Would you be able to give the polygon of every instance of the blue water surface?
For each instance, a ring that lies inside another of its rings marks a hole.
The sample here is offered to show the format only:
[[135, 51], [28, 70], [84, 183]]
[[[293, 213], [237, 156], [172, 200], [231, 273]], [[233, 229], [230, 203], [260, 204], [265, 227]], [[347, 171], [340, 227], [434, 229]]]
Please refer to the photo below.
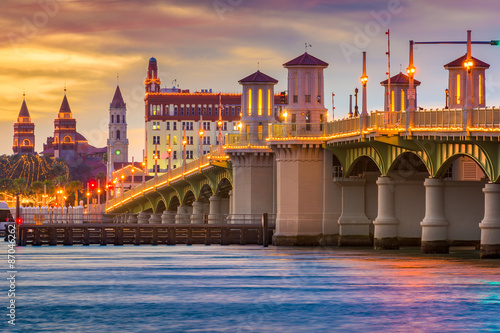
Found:
[[[446, 256], [420, 255], [417, 248], [383, 252], [366, 249], [312, 248], [284, 248], [249, 246], [140, 246], [16, 247], [16, 327], [7, 324], [7, 282], [2, 289], [2, 331], [11, 332], [468, 332], [495, 332], [500, 330], [500, 260], [476, 260], [477, 252], [457, 250]], [[0, 249], [5, 255], [1, 269], [3, 276], [7, 276], [7, 244], [1, 241]]]

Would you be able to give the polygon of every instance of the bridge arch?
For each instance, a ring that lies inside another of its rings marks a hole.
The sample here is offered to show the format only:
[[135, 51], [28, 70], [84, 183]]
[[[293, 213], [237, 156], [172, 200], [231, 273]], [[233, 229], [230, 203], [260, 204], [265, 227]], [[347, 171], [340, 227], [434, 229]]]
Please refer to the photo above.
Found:
[[445, 160], [439, 167], [439, 168], [436, 173], [436, 178], [443, 178], [450, 167], [453, 163], [461, 157], [466, 157], [471, 160], [475, 162], [476, 165], [478, 165], [484, 174], [490, 181], [494, 181], [494, 179], [492, 179], [492, 176], [489, 172], [488, 174], [487, 165], [486, 166], [480, 161], [475, 157], [471, 155], [463, 153], [458, 153], [452, 155]]
[[232, 185], [229, 179], [224, 177], [225, 178], [221, 178], [217, 186], [217, 188], [215, 192], [215, 195], [225, 198], [229, 197], [229, 193], [232, 189]]
[[370, 156], [368, 155], [361, 155], [354, 160], [349, 166], [349, 168], [346, 173], [344, 177], [357, 176], [361, 175], [365, 172], [377, 172], [383, 174], [382, 170], [379, 163]]
[[192, 206], [193, 202], [196, 201], [196, 198], [193, 191], [192, 190], [188, 190], [185, 194], [183, 200], [182, 205], [187, 206]]
[[163, 211], [167, 210], [167, 209], [166, 205], [163, 199], [159, 199], [158, 201], [155, 209], [155, 213], [163, 213]]
[[177, 195], [173, 195], [170, 199], [170, 201], [167, 210], [172, 211], [176, 211], [178, 206], [180, 206], [180, 201], [178, 196]]
[[393, 178], [412, 178], [416, 176], [420, 176], [419, 179], [424, 173], [427, 178], [431, 173], [431, 172], [425, 162], [420, 155], [413, 151], [404, 151], [397, 156], [390, 165], [388, 169], [387, 175]]
[[[382, 174], [386, 174], [386, 167], [380, 153], [378, 152], [376, 148], [369, 146], [365, 147], [361, 147], [347, 150], [347, 153], [345, 167], [346, 171], [345, 173], [345, 177], [349, 177], [353, 175], [354, 168], [355, 168], [357, 163], [359, 163], [360, 159], [364, 157], [369, 158], [376, 166], [378, 170]], [[367, 161], [366, 159], [362, 159], [363, 161]]]

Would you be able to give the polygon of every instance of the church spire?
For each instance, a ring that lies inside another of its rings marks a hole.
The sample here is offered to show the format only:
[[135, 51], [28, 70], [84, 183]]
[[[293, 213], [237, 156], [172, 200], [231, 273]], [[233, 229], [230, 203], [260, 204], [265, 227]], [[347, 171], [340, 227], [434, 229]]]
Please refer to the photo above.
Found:
[[110, 105], [110, 108], [125, 108], [126, 106], [126, 105], [123, 99], [119, 85], [117, 85], [113, 99]]

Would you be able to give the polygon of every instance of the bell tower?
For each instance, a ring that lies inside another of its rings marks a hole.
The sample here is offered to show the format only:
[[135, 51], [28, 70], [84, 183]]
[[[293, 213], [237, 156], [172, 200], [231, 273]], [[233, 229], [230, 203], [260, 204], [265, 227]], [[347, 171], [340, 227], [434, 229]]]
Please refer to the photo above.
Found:
[[153, 57], [149, 59], [148, 71], [147, 72], [147, 77], [144, 83], [146, 89], [146, 93], [151, 92], [160, 92], [160, 86], [161, 82], [159, 78], [158, 77], [158, 69], [157, 60]]
[[64, 93], [64, 97], [57, 117], [54, 121], [54, 142], [53, 140], [54, 154], [54, 158], [61, 158], [67, 161], [74, 160], [76, 156], [76, 120], [72, 116], [72, 112], [68, 102], [65, 88]]
[[287, 122], [302, 124], [307, 123], [317, 123], [326, 122], [327, 118], [327, 110], [324, 105], [325, 96], [324, 95], [324, 80], [323, 71], [329, 64], [305, 52], [305, 53], [294, 59], [282, 65], [288, 69], [288, 113], [291, 118]]
[[113, 171], [110, 168], [114, 162], [128, 162], [128, 150], [129, 142], [127, 136], [126, 105], [123, 99], [119, 86], [117, 86], [115, 92], [112, 102], [110, 103], [109, 114], [109, 122], [108, 126], [109, 132], [107, 143], [108, 151], [108, 173]]
[[35, 125], [31, 122], [31, 118], [26, 103], [25, 99], [25, 95], [23, 93], [23, 102], [20, 111], [18, 115], [17, 121], [14, 125], [13, 150], [14, 154], [19, 154], [34, 153], [35, 137], [34, 133], [34, 129]]

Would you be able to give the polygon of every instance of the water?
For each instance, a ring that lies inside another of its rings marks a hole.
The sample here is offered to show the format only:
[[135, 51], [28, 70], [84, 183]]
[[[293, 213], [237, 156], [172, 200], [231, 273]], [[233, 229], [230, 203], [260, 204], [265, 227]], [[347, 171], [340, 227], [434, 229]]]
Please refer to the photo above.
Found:
[[[16, 248], [18, 272], [16, 291], [17, 317], [15, 330], [9, 326], [3, 309], [1, 329], [13, 332], [313, 332], [494, 332], [500, 330], [500, 260], [476, 260], [477, 252], [455, 250], [450, 256], [423, 256], [415, 249], [384, 252], [362, 249], [281, 248], [249, 246], [178, 246], [115, 246], [31, 247]], [[6, 304], [6, 284], [2, 289], [2, 309]], [[1, 242], [0, 249], [6, 254], [6, 243]], [[2, 264], [2, 275], [6, 272], [6, 264]]]

